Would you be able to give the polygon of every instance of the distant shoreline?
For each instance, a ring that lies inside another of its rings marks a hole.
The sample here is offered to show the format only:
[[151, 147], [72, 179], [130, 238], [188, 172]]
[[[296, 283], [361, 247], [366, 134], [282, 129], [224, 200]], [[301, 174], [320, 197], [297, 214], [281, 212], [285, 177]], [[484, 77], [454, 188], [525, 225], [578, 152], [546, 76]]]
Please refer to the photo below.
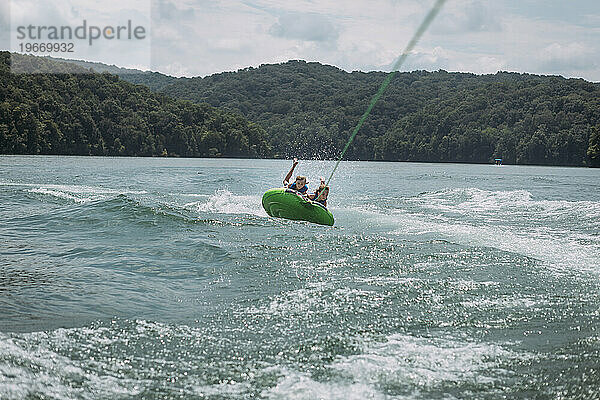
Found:
[[[380, 73], [347, 73], [337, 68], [313, 62], [293, 61], [281, 64], [273, 64], [200, 78], [166, 81], [158, 74], [89, 74], [90, 70], [72, 63], [64, 63], [45, 58], [0, 52], [0, 76], [6, 83], [0, 123], [0, 154], [24, 154], [216, 158], [224, 157], [257, 159], [291, 157], [306, 159], [336, 159], [384, 75]], [[577, 79], [506, 72], [482, 76], [440, 70], [436, 72], [417, 71], [398, 73], [343, 157], [348, 160], [395, 161], [438, 163], [488, 164], [501, 157], [504, 165], [530, 165], [600, 167], [600, 85]], [[40, 74], [11, 74], [11, 68], [20, 64], [35, 69]]]
[[[207, 160], [254, 160], [277, 161], [291, 161], [293, 157], [289, 158], [260, 158], [238, 157], [190, 157], [168, 156], [139, 156], [117, 155], [86, 155], [66, 154], [62, 155], [52, 154], [0, 154], [0, 157], [71, 157], [75, 158], [132, 159], [171, 159], [192, 160], [196, 159]], [[412, 164], [432, 164], [455, 165], [488, 165], [496, 167], [510, 166], [511, 167], [549, 167], [572, 168], [588, 168], [593, 169], [598, 167], [582, 165], [560, 165], [538, 164], [509, 164], [505, 163], [498, 165], [491, 162], [487, 163], [452, 161], [418, 161], [362, 160], [348, 159], [341, 162], [395, 163]], [[313, 161], [322, 162], [336, 162], [336, 159], [302, 159], [299, 161], [304, 161], [309, 162]]]

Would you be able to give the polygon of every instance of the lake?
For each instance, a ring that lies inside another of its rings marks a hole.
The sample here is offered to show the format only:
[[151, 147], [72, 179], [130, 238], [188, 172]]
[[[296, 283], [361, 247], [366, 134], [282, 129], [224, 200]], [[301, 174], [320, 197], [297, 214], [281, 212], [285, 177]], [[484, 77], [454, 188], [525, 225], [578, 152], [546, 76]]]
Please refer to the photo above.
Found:
[[[337, 220], [332, 228], [268, 217], [261, 205], [262, 192], [280, 185], [292, 162], [271, 160], [0, 156], [0, 399], [42, 398], [47, 399], [395, 399], [600, 398], [600, 169], [446, 164], [342, 162], [330, 185], [329, 207]], [[333, 169], [333, 161], [301, 161], [295, 172], [309, 176], [310, 188]]]

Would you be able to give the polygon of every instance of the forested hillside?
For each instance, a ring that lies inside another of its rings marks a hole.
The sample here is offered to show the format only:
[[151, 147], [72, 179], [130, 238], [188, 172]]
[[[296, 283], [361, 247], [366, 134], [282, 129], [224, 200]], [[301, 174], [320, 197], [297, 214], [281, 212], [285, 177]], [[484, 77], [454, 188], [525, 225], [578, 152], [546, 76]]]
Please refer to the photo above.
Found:
[[[71, 64], [64, 64], [64, 74], [10, 74], [11, 55], [7, 52], [0, 52], [0, 153], [9, 154], [129, 155], [134, 156], [153, 156], [160, 155], [202, 157], [222, 156], [235, 157], [267, 157], [272, 154], [264, 129], [239, 115], [220, 111], [206, 104], [200, 105], [154, 93], [146, 87], [122, 81], [117, 75], [81, 73], [81, 67]], [[12, 54], [15, 62], [33, 65], [37, 71], [45, 71], [54, 61], [44, 58]], [[54, 63], [51, 70], [57, 71]]]
[[47, 59], [64, 63], [73, 64], [98, 73], [107, 73], [117, 75], [123, 80], [136, 84], [142, 84], [149, 87], [152, 91], [159, 91], [168, 85], [173, 83], [178, 80], [178, 78], [160, 73], [155, 72], [124, 68], [113, 65], [109, 65], [101, 63], [79, 60], [45, 57]]
[[[332, 66], [296, 61], [218, 74], [203, 78], [175, 78], [158, 73], [129, 70], [101, 64], [74, 61], [64, 64], [64, 74], [13, 75], [9, 73], [10, 54], [3, 51], [0, 55], [0, 153], [20, 154], [169, 155], [198, 156], [334, 158], [338, 156], [353, 128], [385, 77], [385, 72], [345, 72]], [[417, 71], [397, 74], [359, 133], [345, 158], [367, 160], [469, 162], [489, 163], [495, 158], [503, 158], [505, 163], [555, 165], [600, 166], [600, 84], [577, 79], [502, 72], [494, 75]], [[31, 64], [38, 70], [56, 61], [46, 58], [14, 55], [17, 62]], [[71, 73], [84, 70], [108, 71], [120, 75]], [[154, 90], [127, 83], [122, 80], [145, 85]]]
[[[600, 125], [600, 85], [579, 79], [502, 72], [494, 75], [417, 71], [408, 73], [398, 73], [364, 125], [348, 153], [348, 158], [368, 160], [444, 161], [488, 163], [495, 158], [503, 158], [505, 163], [555, 165], [600, 165], [600, 145], [597, 133]], [[359, 72], [348, 73], [334, 67], [300, 61], [291, 61], [286, 63], [217, 74], [203, 78], [181, 78], [161, 90], [166, 94], [240, 113], [265, 128], [277, 154], [281, 156], [328, 158], [338, 156], [352, 129], [386, 75], [380, 72], [363, 73]]]

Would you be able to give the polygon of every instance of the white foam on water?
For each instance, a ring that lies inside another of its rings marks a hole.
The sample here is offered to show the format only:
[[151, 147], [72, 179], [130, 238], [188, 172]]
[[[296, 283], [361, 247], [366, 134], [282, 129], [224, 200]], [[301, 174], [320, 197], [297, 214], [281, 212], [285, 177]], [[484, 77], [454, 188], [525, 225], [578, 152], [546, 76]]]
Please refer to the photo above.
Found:
[[[442, 233], [451, 241], [461, 244], [470, 246], [474, 245], [495, 248], [503, 251], [515, 253], [542, 261], [549, 267], [558, 271], [577, 271], [600, 272], [600, 243], [588, 244], [583, 244], [575, 237], [556, 236], [549, 232], [537, 229], [526, 229], [518, 230], [508, 227], [500, 227], [488, 226], [482, 227], [468, 224], [444, 223], [429, 223], [422, 220], [410, 218], [412, 224], [427, 228], [428, 232]], [[411, 231], [411, 228], [395, 232], [404, 234]]]
[[380, 382], [389, 380], [420, 387], [432, 387], [444, 382], [455, 382], [476, 381], [480, 383], [490, 383], [494, 381], [494, 376], [486, 376], [485, 371], [489, 369], [494, 370], [499, 361], [510, 358], [511, 354], [498, 345], [465, 341], [458, 340], [453, 338], [434, 338], [418, 337], [402, 334], [395, 334], [388, 336], [385, 342], [373, 342], [366, 345], [363, 354], [349, 356], [334, 363], [333, 368], [351, 374], [355, 381], [372, 382]]
[[260, 197], [254, 196], [245, 196], [235, 195], [225, 189], [220, 189], [210, 196], [205, 201], [193, 202], [185, 204], [184, 207], [201, 213], [236, 214], [245, 214], [254, 215], [262, 217], [268, 217], [262, 206]]
[[384, 342], [364, 341], [362, 354], [339, 357], [328, 367], [340, 374], [340, 378], [324, 382], [316, 381], [306, 373], [285, 369], [280, 370], [281, 377], [274, 388], [265, 391], [261, 394], [270, 399], [383, 399], [390, 398], [385, 392], [385, 386], [401, 387], [411, 393], [401, 398], [424, 398], [420, 393], [449, 385], [454, 386], [461, 383], [469, 383], [479, 385], [492, 385], [496, 380], [505, 376], [510, 372], [500, 369], [500, 363], [508, 359], [529, 358], [528, 354], [518, 354], [505, 349], [499, 345], [462, 340], [454, 338], [436, 338], [418, 337], [401, 334], [391, 334]]
[[404, 287], [409, 287], [424, 282], [424, 279], [409, 277], [378, 276], [371, 276], [361, 277], [357, 276], [352, 278], [353, 281], [364, 284], [381, 287], [385, 287], [389, 286], [393, 288]]
[[[59, 399], [71, 399], [76, 398], [91, 399], [100, 392], [103, 396], [110, 395], [117, 397], [138, 395], [141, 391], [131, 382], [108, 375], [100, 375], [93, 372], [88, 368], [84, 368], [76, 362], [55, 352], [50, 349], [50, 343], [69, 340], [64, 336], [64, 330], [59, 330], [51, 334], [40, 332], [26, 335], [32, 338], [35, 343], [29, 343], [25, 340], [17, 338], [12, 338], [7, 335], [0, 333], [0, 354], [3, 358], [0, 362], [0, 398], [9, 400], [36, 397]], [[81, 387], [71, 385], [73, 381], [82, 382]], [[7, 359], [12, 361], [7, 363]]]
[[0, 186], [27, 186], [28, 184], [19, 183], [13, 182], [0, 181]]
[[339, 282], [329, 281], [309, 282], [306, 287], [282, 292], [275, 296], [271, 296], [268, 304], [261, 306], [253, 306], [245, 311], [249, 314], [254, 314], [274, 316], [301, 318], [315, 314], [334, 313], [344, 313], [349, 309], [353, 309], [358, 312], [356, 308], [373, 310], [381, 306], [384, 298], [379, 292], [349, 287], [340, 287]]
[[26, 189], [27, 192], [41, 194], [63, 199], [70, 200], [81, 204], [101, 200], [109, 199], [119, 195], [125, 195], [130, 194], [137, 195], [146, 194], [146, 191], [127, 190], [113, 189], [97, 187], [72, 185], [36, 184], [14, 184], [13, 186], [29, 187], [31, 189]]
[[508, 295], [497, 298], [478, 298], [477, 300], [460, 302], [462, 306], [469, 308], [488, 309], [495, 311], [501, 308], [508, 309], [522, 309], [531, 311], [541, 306], [546, 306], [550, 304], [548, 300], [532, 297], [530, 298], [524, 297], [520, 294], [518, 295]]
[[224, 382], [213, 385], [190, 385], [194, 394], [200, 396], [217, 396], [222, 399], [225, 395], [228, 398], [235, 398], [244, 399], [248, 397], [248, 393], [251, 389], [251, 385], [246, 382]]
[[[600, 235], [576, 230], [579, 225], [592, 232], [597, 225], [600, 233], [600, 202], [584, 201], [534, 201], [529, 191], [488, 191], [472, 188], [468, 189], [452, 189], [422, 194], [417, 197], [403, 200], [408, 204], [408, 208], [401, 205], [394, 209], [386, 209], [373, 205], [352, 207], [356, 211], [369, 218], [364, 224], [390, 225], [389, 233], [395, 235], [441, 235], [444, 240], [462, 245], [487, 247], [515, 253], [545, 262], [549, 267], [558, 271], [586, 271], [596, 273], [600, 272]], [[519, 218], [519, 224], [505, 222]], [[415, 204], [423, 208], [422, 212], [413, 208]], [[432, 215], [431, 210], [440, 212]]]
[[[420, 337], [403, 334], [391, 334], [381, 342], [359, 337], [354, 341], [361, 345], [361, 354], [338, 357], [326, 367], [336, 374], [326, 380], [316, 380], [308, 374], [283, 365], [270, 365], [248, 372], [249, 376], [279, 375], [276, 385], [262, 391], [261, 396], [271, 399], [383, 399], [390, 398], [385, 392], [386, 385], [407, 390], [407, 398], [422, 398], [420, 392], [443, 390], [443, 385], [466, 383], [490, 385], [508, 373], [499, 368], [501, 361], [527, 358], [528, 354], [516, 354], [497, 345], [453, 337], [437, 338]], [[60, 399], [122, 398], [139, 396], [144, 390], [149, 390], [158, 379], [169, 379], [161, 370], [152, 381], [141, 379], [149, 370], [133, 374], [136, 378], [126, 378], [118, 369], [129, 357], [122, 353], [115, 357], [105, 354], [87, 359], [71, 358], [58, 353], [56, 348], [69, 352], [72, 348], [84, 353], [90, 349], [109, 348], [117, 342], [127, 346], [130, 341], [184, 341], [190, 346], [204, 346], [205, 342], [219, 340], [206, 335], [205, 331], [181, 325], [173, 326], [155, 322], [139, 320], [128, 322], [128, 329], [119, 324], [106, 327], [92, 327], [61, 329], [55, 331], [8, 335], [0, 333], [0, 398], [12, 400], [36, 396]], [[237, 398], [247, 398], [253, 387], [252, 381], [226, 380], [217, 384], [205, 384], [200, 377], [179, 375], [180, 384], [169, 389], [175, 394]], [[176, 363], [182, 371], [194, 370], [198, 360], [184, 357]], [[165, 364], [160, 354], [146, 356], [158, 357], [144, 368]], [[333, 292], [342, 297], [355, 293], [342, 290]], [[361, 290], [358, 296], [365, 295]]]
[[303, 400], [327, 399], [334, 400], [365, 400], [369, 399], [374, 400], [385, 399], [386, 397], [372, 386], [365, 383], [331, 382], [318, 382], [314, 380], [307, 374], [296, 371], [283, 369], [283, 376], [274, 388], [264, 391], [260, 394], [268, 399]]
[[[354, 277], [351, 279], [355, 282], [367, 284], [372, 286], [385, 287], [389, 287], [392, 289], [396, 289], [404, 287], [421, 287], [425, 285], [430, 284], [432, 280], [410, 277], [378, 276], [369, 276], [367, 277]], [[482, 289], [486, 289], [499, 286], [499, 282], [489, 281], [477, 281], [465, 279], [449, 279], [444, 280], [443, 285], [455, 292], [468, 292]], [[433, 278], [433, 281], [436, 282], [436, 286], [438, 286], [437, 278]], [[431, 265], [428, 261], [424, 266], [429, 266]], [[429, 296], [430, 300], [434, 295], [430, 294]]]
[[427, 208], [464, 213], [471, 211], [479, 212], [484, 211], [493, 211], [508, 207], [512, 207], [530, 202], [532, 196], [530, 192], [524, 190], [506, 191], [488, 191], [475, 188], [456, 188], [452, 189], [445, 189], [440, 191], [427, 193], [422, 194], [408, 200], [418, 203]]
[[419, 204], [425, 208], [473, 216], [496, 216], [517, 214], [521, 217], [541, 218], [556, 217], [571, 217], [585, 219], [600, 219], [600, 202], [588, 201], [542, 200], [534, 200], [532, 194], [525, 190], [503, 191], [491, 191], [474, 188], [453, 188], [430, 193], [425, 193], [413, 198], [409, 198], [407, 202]]
[[443, 234], [447, 240], [460, 244], [469, 246], [473, 245], [494, 248], [504, 251], [515, 253], [545, 262], [550, 267], [557, 270], [571, 270], [595, 272], [600, 272], [600, 241], [590, 244], [582, 244], [575, 236], [557, 236], [542, 229], [525, 229], [519, 230], [504, 226], [478, 226], [466, 223], [452, 222], [428, 222], [424, 216], [410, 215], [399, 215], [397, 220], [404, 228], [391, 232], [393, 234], [410, 234], [421, 235], [425, 233], [436, 233]]
[[205, 198], [209, 198], [210, 196], [211, 195], [192, 193], [169, 193], [170, 196], [177, 196], [190, 197]]
[[333, 305], [325, 300], [323, 292], [330, 289], [333, 285], [324, 283], [319, 287], [315, 287], [303, 288], [285, 292], [271, 298], [270, 302], [264, 306], [253, 306], [246, 311], [250, 314], [263, 314], [273, 316], [277, 315], [281, 316], [298, 315], [305, 315], [317, 312], [326, 312], [332, 309]]
[[37, 188], [26, 190], [30, 193], [35, 193], [53, 196], [54, 197], [64, 199], [71, 200], [77, 203], [85, 203], [93, 201], [101, 200], [106, 199], [106, 196], [98, 195], [82, 195], [81, 193], [73, 194], [67, 191], [55, 190], [44, 187], [39, 187], [41, 188]]
[[[156, 353], [137, 355], [131, 352], [137, 342], [156, 343], [171, 340], [184, 342], [188, 346], [200, 346], [206, 341], [215, 341], [220, 339], [211, 336], [204, 331], [182, 325], [173, 326], [151, 321], [123, 321], [125, 325], [114, 320], [109, 326], [93, 326], [77, 328], [63, 328], [47, 332], [16, 333], [10, 334], [0, 333], [0, 400], [17, 400], [33, 397], [59, 399], [137, 398], [142, 392], [173, 378], [164, 371], [159, 367], [175, 361], [160, 358], [169, 352], [160, 351]], [[236, 393], [234, 385], [215, 386], [198, 389], [199, 383], [194, 377], [181, 374], [176, 377], [189, 384], [180, 387], [170, 386], [173, 392], [192, 395], [196, 393]], [[182, 372], [196, 368], [197, 359], [185, 358], [176, 361]], [[118, 343], [126, 352], [111, 353], [110, 349]], [[240, 387], [239, 392], [247, 389]], [[133, 374], [131, 368], [137, 368]]]

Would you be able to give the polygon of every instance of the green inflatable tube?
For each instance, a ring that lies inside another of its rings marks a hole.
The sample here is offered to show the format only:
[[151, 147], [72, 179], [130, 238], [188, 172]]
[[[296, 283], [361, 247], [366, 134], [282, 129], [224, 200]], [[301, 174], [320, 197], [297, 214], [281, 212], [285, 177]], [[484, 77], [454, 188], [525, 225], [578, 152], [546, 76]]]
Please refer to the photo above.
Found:
[[296, 191], [283, 188], [274, 188], [265, 192], [262, 199], [262, 205], [269, 216], [289, 219], [294, 220], [301, 220], [323, 225], [333, 226], [334, 222], [334, 218], [331, 212], [321, 204], [306, 199], [298, 195]]

